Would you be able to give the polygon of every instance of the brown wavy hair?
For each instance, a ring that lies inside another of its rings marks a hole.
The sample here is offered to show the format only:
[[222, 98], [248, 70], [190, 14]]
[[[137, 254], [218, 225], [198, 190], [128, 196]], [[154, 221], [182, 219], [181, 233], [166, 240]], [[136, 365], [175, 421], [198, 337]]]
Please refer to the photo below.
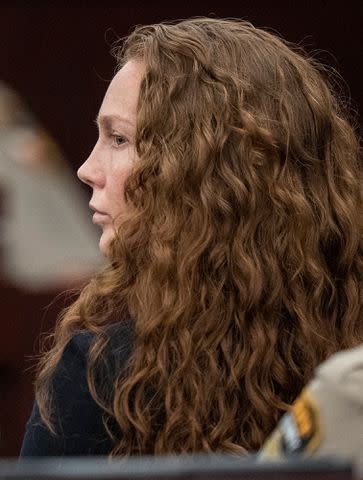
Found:
[[[221, 451], [239, 453], [258, 449], [284, 412], [312, 376], [315, 367], [334, 352], [362, 343], [362, 166], [359, 141], [348, 110], [333, 92], [336, 82], [327, 69], [297, 47], [243, 20], [198, 18], [138, 27], [115, 50], [119, 68], [130, 60], [142, 61], [145, 67], [139, 97], [135, 146], [140, 159], [127, 181], [125, 191], [128, 212], [122, 220], [110, 254], [110, 264], [90, 281], [56, 326], [53, 347], [42, 358], [35, 390], [43, 420], [52, 428], [51, 379], [66, 344], [76, 330], [84, 329], [97, 333], [89, 355], [88, 380], [92, 395], [119, 428], [112, 455]], [[98, 382], [101, 358], [106, 358], [109, 346], [105, 325], [120, 322], [131, 317], [135, 335], [128, 367], [116, 372], [116, 382]]]

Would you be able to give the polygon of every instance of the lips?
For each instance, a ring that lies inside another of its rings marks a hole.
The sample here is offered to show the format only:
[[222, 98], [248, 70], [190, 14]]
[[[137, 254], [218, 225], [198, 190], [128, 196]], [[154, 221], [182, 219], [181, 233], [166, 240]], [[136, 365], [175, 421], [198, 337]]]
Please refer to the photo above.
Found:
[[89, 204], [90, 209], [94, 211], [95, 213], [103, 215], [107, 215], [106, 213], [98, 209], [94, 206], [91, 204]]
[[94, 211], [94, 212], [92, 220], [94, 224], [102, 224], [106, 223], [108, 218], [108, 214], [102, 211], [97, 209], [97, 208], [90, 204], [90, 209]]

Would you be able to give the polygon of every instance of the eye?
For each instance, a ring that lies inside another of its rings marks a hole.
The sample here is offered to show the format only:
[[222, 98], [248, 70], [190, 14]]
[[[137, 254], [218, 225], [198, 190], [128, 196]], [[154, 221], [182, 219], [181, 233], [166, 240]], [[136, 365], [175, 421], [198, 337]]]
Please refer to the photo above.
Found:
[[121, 146], [122, 146], [128, 141], [124, 136], [120, 135], [118, 135], [112, 134], [111, 136], [113, 141], [113, 145], [116, 149], [117, 148]]

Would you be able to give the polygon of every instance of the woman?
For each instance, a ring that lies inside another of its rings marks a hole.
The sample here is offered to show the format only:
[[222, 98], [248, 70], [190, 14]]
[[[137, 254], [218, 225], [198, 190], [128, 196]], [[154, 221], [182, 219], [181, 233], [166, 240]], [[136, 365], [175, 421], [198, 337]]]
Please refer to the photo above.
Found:
[[58, 324], [51, 350], [42, 357], [36, 384], [36, 401], [23, 444], [22, 455], [149, 454], [213, 451], [243, 453], [257, 450], [309, 379], [317, 365], [336, 351], [357, 345], [362, 341], [362, 169], [358, 139], [330, 90], [322, 68], [280, 39], [243, 21], [196, 18], [175, 23], [138, 27], [116, 51], [118, 70], [108, 89], [98, 115], [99, 138], [92, 153], [77, 175], [92, 188], [91, 208], [95, 211], [94, 222], [101, 226], [100, 250], [109, 258], [109, 266], [92, 279]]

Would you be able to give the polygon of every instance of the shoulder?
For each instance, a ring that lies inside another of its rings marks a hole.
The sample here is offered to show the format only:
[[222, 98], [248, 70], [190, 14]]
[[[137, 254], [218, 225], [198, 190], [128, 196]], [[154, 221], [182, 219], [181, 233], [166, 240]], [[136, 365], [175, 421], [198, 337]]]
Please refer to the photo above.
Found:
[[105, 332], [108, 342], [106, 350], [106, 354], [113, 356], [116, 361], [122, 363], [130, 356], [134, 342], [134, 333], [133, 322], [129, 321], [126, 321], [122, 323], [117, 323], [109, 325], [105, 330]]
[[94, 339], [94, 335], [90, 332], [86, 331], [76, 331], [72, 336], [67, 343], [62, 354], [62, 356], [58, 364], [55, 374], [56, 375], [60, 373], [60, 371], [66, 367], [78, 367], [85, 366], [87, 356], [91, 345]]
[[314, 388], [323, 385], [325, 389], [332, 389], [351, 401], [362, 406], [363, 398], [362, 394], [363, 388], [363, 344], [354, 348], [337, 352], [317, 368], [314, 384]]
[[[81, 330], [74, 333], [67, 343], [53, 375], [51, 396], [52, 400], [52, 409], [57, 435], [53, 435], [43, 423], [36, 402], [27, 425], [22, 450], [21, 456], [68, 455], [96, 455], [109, 453], [112, 448], [112, 443], [103, 423], [105, 412], [91, 395], [88, 384], [87, 375], [87, 369], [89, 352], [93, 343], [97, 338], [95, 334], [86, 330]], [[110, 325], [105, 331], [109, 340], [103, 365], [107, 367], [107, 371], [103, 369], [103, 373], [108, 373], [103, 378], [105, 387], [110, 391], [115, 372], [120, 371], [130, 355], [133, 341], [132, 326], [128, 323]]]
[[[112, 323], [103, 327], [103, 332], [109, 341], [111, 347], [116, 350], [119, 351], [126, 349], [133, 340], [134, 335], [133, 322], [130, 320], [126, 320], [121, 323]], [[97, 336], [94, 332], [87, 330], [76, 330], [67, 344], [67, 349], [86, 355], [88, 352], [91, 344], [96, 340]]]
[[[58, 364], [54, 375], [53, 386], [57, 397], [62, 400], [64, 395], [71, 396], [72, 392], [78, 396], [83, 393], [88, 397], [90, 396], [87, 378], [87, 369], [89, 353], [91, 347], [97, 340], [97, 335], [91, 331], [81, 330], [74, 333], [68, 342], [63, 352], [62, 357]], [[97, 368], [104, 378], [111, 382], [114, 377], [124, 369], [131, 354], [133, 342], [133, 331], [131, 322], [125, 322], [121, 324], [117, 323], [107, 326], [104, 331], [107, 339], [107, 343], [104, 351], [97, 364]]]
[[[107, 342], [105, 354], [109, 357], [114, 357], [121, 360], [126, 360], [131, 353], [134, 338], [134, 334], [131, 321], [121, 323], [113, 323], [104, 328], [104, 332]], [[87, 330], [77, 330], [72, 336], [66, 345], [59, 365], [61, 366], [85, 366], [91, 346], [97, 341], [97, 334]]]

